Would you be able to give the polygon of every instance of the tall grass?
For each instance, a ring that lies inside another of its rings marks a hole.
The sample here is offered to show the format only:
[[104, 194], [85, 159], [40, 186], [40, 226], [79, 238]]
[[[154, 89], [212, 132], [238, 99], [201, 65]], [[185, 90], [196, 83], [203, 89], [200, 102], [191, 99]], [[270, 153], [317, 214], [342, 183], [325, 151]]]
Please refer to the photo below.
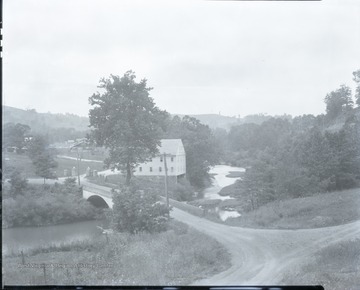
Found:
[[[26, 263], [43, 263], [78, 264], [82, 263], [96, 266], [93, 268], [47, 268], [47, 284], [58, 284], [67, 285], [71, 284], [110, 285], [187, 285], [194, 281], [224, 270], [230, 266], [230, 256], [219, 243], [205, 235], [196, 231], [181, 223], [172, 221], [168, 231], [158, 234], [151, 234], [143, 233], [135, 235], [120, 233], [99, 237], [95, 240], [56, 247], [51, 247], [38, 249], [26, 255]], [[21, 255], [11, 257], [4, 257], [3, 263], [4, 267], [3, 275], [5, 284], [21, 284], [28, 285], [34, 282], [44, 284], [44, 274], [42, 268], [19, 268], [19, 264], [23, 263]], [[95, 267], [109, 263], [109, 267]]]
[[289, 229], [306, 228], [313, 228], [331, 226], [342, 224], [360, 219], [360, 188], [355, 189], [318, 194], [313, 196], [272, 202], [260, 207], [254, 211], [246, 212], [242, 212], [242, 217], [227, 220], [226, 223], [237, 226], [241, 226], [257, 228], [285, 228]]
[[293, 270], [281, 281], [286, 284], [320, 284], [326, 289], [341, 290], [345, 289], [354, 290], [360, 289], [360, 239], [354, 239], [356, 240], [345, 241], [325, 247], [315, 254], [308, 263], [299, 267], [295, 270]]

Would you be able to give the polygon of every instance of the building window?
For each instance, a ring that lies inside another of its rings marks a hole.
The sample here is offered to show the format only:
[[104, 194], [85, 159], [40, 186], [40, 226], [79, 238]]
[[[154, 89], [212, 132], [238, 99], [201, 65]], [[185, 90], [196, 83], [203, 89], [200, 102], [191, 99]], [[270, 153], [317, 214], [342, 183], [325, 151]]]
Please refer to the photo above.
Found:
[[160, 162], [163, 162], [163, 157], [161, 155], [160, 160]]
[[174, 172], [174, 168], [172, 166], [171, 168], [171, 172]]
[[150, 172], [152, 172], [152, 167], [148, 168], [150, 169]]
[[175, 161], [174, 160], [173, 156], [172, 158], [171, 156], [171, 162]]
[[142, 167], [139, 167], [139, 171], [142, 172]]
[[162, 167], [159, 167], [159, 172], [162, 172]]

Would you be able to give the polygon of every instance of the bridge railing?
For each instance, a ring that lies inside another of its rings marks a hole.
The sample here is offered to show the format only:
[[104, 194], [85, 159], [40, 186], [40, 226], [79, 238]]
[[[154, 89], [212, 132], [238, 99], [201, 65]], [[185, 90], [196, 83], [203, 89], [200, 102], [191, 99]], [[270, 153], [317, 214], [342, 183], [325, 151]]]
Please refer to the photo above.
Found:
[[[194, 215], [201, 217], [204, 217], [205, 215], [205, 210], [200, 208], [196, 206], [191, 205], [184, 202], [180, 202], [169, 198], [169, 204], [172, 206], [187, 212]], [[163, 202], [167, 202], [166, 201], [165, 197], [162, 196], [160, 197]]]
[[89, 191], [95, 194], [101, 195], [109, 198], [112, 198], [112, 195], [110, 187], [108, 191], [106, 191], [101, 189], [86, 185], [83, 185], [83, 190]]

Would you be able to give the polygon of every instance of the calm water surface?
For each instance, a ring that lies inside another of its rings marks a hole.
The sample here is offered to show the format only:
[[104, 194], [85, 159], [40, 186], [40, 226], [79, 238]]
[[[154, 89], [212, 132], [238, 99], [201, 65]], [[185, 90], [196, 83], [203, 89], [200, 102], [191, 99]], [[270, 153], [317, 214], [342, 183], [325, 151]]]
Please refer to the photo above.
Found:
[[[240, 167], [234, 167], [226, 165], [217, 165], [212, 167], [209, 173], [214, 175], [212, 186], [204, 190], [204, 199], [222, 199], [220, 200], [233, 199], [228, 196], [222, 196], [218, 194], [221, 189], [232, 184], [241, 177], [232, 178], [234, 177], [226, 177], [231, 171], [238, 172], [245, 172], [245, 169]], [[228, 218], [241, 216], [237, 211], [233, 211], [219, 210], [218, 208], [218, 214], [220, 218], [224, 221]]]
[[69, 243], [76, 241], [81, 241], [89, 239], [101, 233], [100, 229], [96, 227], [103, 225], [103, 221], [85, 221], [83, 222], [79, 222], [67, 224], [41, 227], [22, 227], [6, 229], [2, 229], [2, 245], [3, 255], [14, 253], [18, 253], [22, 250], [25, 252], [32, 249], [52, 245], [59, 245]]

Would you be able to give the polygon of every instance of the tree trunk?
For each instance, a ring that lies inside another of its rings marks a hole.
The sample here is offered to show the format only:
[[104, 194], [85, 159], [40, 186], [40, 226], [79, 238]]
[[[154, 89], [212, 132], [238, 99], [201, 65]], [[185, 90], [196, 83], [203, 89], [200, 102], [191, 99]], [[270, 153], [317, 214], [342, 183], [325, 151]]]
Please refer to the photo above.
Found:
[[126, 186], [129, 186], [130, 185], [131, 175], [131, 169], [130, 164], [131, 163], [127, 162], [126, 169]]

